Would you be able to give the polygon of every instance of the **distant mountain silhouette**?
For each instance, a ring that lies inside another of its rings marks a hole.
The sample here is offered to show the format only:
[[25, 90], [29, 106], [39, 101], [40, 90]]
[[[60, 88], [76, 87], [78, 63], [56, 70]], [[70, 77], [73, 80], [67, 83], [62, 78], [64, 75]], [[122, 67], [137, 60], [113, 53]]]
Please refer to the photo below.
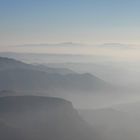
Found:
[[69, 69], [65, 68], [51, 68], [47, 66], [43, 65], [40, 64], [40, 65], [35, 64], [37, 65], [27, 64], [22, 62], [14, 59], [4, 57], [0, 57], [0, 70], [15, 69], [29, 69], [33, 70], [44, 71], [48, 73], [52, 73], [65, 74], [63, 75], [71, 73], [75, 73], [75, 72]]
[[24, 63], [13, 59], [5, 58], [0, 58], [0, 89], [3, 90], [28, 90], [39, 91], [37, 90], [46, 91], [54, 91], [58, 92], [65, 91], [103, 91], [112, 89], [111, 85], [98, 78], [97, 77], [87, 73], [83, 74], [79, 74], [74, 72], [70, 70], [64, 69], [50, 68], [46, 66], [37, 66]]
[[[14, 96], [10, 97], [1, 97], [0, 100], [0, 119], [3, 120], [10, 126], [8, 127], [0, 124], [0, 130], [2, 129], [2, 133], [6, 128], [7, 135], [9, 129], [12, 129], [11, 133], [15, 136], [16, 128], [19, 128], [20, 132], [24, 132], [24, 137], [28, 140], [82, 140], [97, 140], [97, 136], [94, 132], [92, 128], [84, 121], [81, 118], [78, 113], [73, 107], [71, 102], [58, 98], [45, 97], [33, 96]], [[13, 135], [11, 138], [7, 139], [3, 139], [4, 140], [16, 140]], [[20, 135], [22, 140], [22, 133], [21, 134], [17, 131], [16, 135]], [[0, 135], [1, 139], [2, 139], [3, 134], [2, 135], [0, 131]]]

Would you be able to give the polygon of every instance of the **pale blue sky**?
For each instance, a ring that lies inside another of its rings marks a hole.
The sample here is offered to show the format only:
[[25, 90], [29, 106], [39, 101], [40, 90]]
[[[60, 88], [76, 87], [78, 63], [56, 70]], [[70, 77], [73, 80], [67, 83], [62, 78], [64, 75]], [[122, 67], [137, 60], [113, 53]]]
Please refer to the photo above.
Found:
[[47, 43], [66, 42], [74, 42], [94, 44], [95, 43], [123, 43], [140, 44], [140, 0], [0, 0], [0, 46], [10, 45], [25, 44]]

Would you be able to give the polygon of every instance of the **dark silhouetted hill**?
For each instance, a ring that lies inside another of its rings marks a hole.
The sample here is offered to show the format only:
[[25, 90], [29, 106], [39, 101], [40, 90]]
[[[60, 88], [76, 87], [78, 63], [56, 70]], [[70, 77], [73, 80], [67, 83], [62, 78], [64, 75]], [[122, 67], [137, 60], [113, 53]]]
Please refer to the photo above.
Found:
[[[6, 125], [0, 125], [0, 129], [3, 131], [1, 132], [5, 131], [9, 132], [9, 128], [12, 134], [15, 134], [15, 130], [14, 128], [19, 128], [23, 133], [24, 131], [24, 137], [26, 137], [26, 140], [80, 140], [97, 140], [97, 136], [90, 126], [84, 121], [81, 118], [78, 113], [73, 107], [71, 103], [71, 102], [62, 99], [56, 98], [47, 97], [31, 96], [15, 96], [9, 97], [11, 96], [7, 97], [1, 97], [0, 100], [0, 116], [1, 120], [3, 120], [8, 124], [10, 124], [10, 126], [13, 126], [13, 129], [9, 127], [5, 129]], [[13, 135], [12, 137], [11, 135], [11, 139], [5, 139], [8, 140], [16, 140]], [[2, 139], [3, 134], [0, 133], [2, 135], [0, 136]], [[18, 136], [21, 133], [17, 133]], [[21, 138], [23, 138], [22, 136], [21, 134]]]

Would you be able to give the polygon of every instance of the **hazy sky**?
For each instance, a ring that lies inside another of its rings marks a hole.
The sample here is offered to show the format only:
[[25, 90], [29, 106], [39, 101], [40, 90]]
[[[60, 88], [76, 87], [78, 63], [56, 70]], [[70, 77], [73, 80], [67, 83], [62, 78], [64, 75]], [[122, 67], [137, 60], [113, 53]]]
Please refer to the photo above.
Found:
[[140, 15], [139, 17], [140, 9], [140, 0], [0, 0], [0, 46], [12, 45], [19, 44], [46, 43], [67, 42], [76, 42], [93, 44], [96, 43], [125, 43], [140, 44]]

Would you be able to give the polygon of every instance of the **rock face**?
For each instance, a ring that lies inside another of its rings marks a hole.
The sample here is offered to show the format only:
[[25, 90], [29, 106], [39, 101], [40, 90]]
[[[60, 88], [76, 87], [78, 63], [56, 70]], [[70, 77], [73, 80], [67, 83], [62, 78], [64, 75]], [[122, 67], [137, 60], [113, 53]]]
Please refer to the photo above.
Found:
[[[10, 139], [3, 139], [6, 140], [17, 140], [13, 137], [17, 135], [18, 139], [20, 134], [20, 139], [33, 140], [87, 140], [96, 140], [96, 134], [93, 134], [94, 131], [92, 129], [87, 123], [83, 121], [77, 112], [73, 107], [71, 103], [71, 102], [62, 99], [56, 98], [45, 97], [33, 96], [10, 96], [8, 97], [1, 97], [0, 100], [0, 116], [1, 120], [3, 120], [9, 125], [6, 125], [5, 130], [3, 128], [3, 126], [5, 126], [0, 123], [0, 128], [3, 131], [10, 131], [12, 133]], [[4, 137], [1, 133], [0, 134], [0, 135]], [[24, 133], [24, 138], [23, 136]]]

